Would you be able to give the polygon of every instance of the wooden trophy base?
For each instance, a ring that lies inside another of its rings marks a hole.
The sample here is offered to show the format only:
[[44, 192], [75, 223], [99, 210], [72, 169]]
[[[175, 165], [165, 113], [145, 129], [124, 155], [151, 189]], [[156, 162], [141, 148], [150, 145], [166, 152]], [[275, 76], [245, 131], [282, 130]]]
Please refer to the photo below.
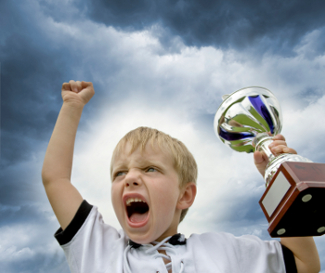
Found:
[[325, 234], [325, 164], [301, 162], [284, 162], [277, 171], [259, 202], [260, 205], [269, 223], [268, 231], [271, 237], [290, 237], [313, 236], [319, 236]]

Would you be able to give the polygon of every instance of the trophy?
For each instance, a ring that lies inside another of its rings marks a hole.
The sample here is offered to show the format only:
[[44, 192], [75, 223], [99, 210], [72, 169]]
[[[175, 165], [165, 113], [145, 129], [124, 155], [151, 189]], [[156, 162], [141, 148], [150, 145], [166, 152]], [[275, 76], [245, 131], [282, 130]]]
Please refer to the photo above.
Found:
[[267, 146], [273, 141], [272, 137], [281, 132], [282, 124], [282, 116], [279, 103], [275, 96], [267, 88], [253, 86], [238, 90], [230, 95], [222, 96], [223, 101], [216, 113], [214, 123], [215, 131], [223, 143], [236, 151], [251, 153], [257, 150], [262, 152], [267, 156], [268, 160], [264, 178], [266, 183], [266, 189], [259, 203], [269, 223], [268, 233], [273, 237], [319, 236], [325, 234], [325, 164], [312, 163], [310, 160], [295, 154], [282, 154], [278, 156], [274, 156]]

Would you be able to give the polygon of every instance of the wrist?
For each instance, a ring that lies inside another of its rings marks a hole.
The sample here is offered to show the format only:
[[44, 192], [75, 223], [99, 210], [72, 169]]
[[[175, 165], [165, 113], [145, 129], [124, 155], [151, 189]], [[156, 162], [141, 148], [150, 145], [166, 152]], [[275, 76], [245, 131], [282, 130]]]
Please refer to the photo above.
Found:
[[60, 112], [60, 116], [61, 115], [65, 117], [65, 122], [70, 122], [78, 124], [79, 122], [79, 120], [82, 114], [84, 105], [82, 103], [74, 101], [64, 101], [61, 108]]
[[63, 102], [63, 106], [66, 107], [73, 108], [77, 110], [78, 108], [78, 110], [82, 110], [85, 104], [82, 102], [77, 100], [73, 100], [72, 99], [68, 100], [64, 100]]

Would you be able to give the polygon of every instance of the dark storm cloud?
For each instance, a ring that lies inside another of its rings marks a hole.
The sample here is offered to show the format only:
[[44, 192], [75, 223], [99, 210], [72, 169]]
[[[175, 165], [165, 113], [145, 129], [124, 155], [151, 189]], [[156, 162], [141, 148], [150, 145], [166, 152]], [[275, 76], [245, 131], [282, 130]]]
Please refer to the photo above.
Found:
[[[37, 252], [32, 255], [28, 255], [27, 257], [22, 257], [18, 260], [10, 261], [11, 262], [6, 261], [2, 262], [1, 267], [2, 272], [14, 273], [18, 272], [31, 273], [37, 272], [41, 272], [58, 273], [56, 272], [65, 273], [71, 273], [66, 262], [66, 258], [62, 255], [58, 255], [58, 253], [47, 253], [45, 248], [43, 252]], [[18, 255], [21, 256], [23, 255]]]
[[[51, 272], [55, 273], [59, 272], [66, 273], [70, 272], [64, 255], [58, 244], [55, 241], [53, 237], [54, 232], [53, 227], [53, 220], [49, 220], [47, 217], [49, 213], [45, 214], [39, 211], [39, 207], [34, 206], [14, 207], [0, 207], [0, 213], [9, 220], [0, 224], [0, 230], [4, 236], [5, 236], [1, 242], [2, 246], [5, 250], [2, 254], [6, 256], [0, 258], [0, 265], [1, 272], [9, 272], [7, 273], [22, 272], [30, 273], [39, 272]], [[35, 215], [35, 218], [29, 218], [23, 215], [25, 213]]]
[[1, 184], [0, 182], [0, 205], [8, 206], [13, 207], [29, 204], [42, 200], [46, 201], [46, 197], [45, 192], [42, 186], [41, 177], [41, 164], [32, 162], [24, 163], [15, 162], [17, 163], [2, 169], [0, 175]]
[[[1, 84], [1, 151], [0, 192], [0, 231], [3, 236], [1, 243], [2, 254], [8, 255], [7, 260], [2, 256], [0, 263], [0, 272], [69, 272], [63, 253], [53, 237], [55, 229], [59, 227], [48, 202], [41, 180], [42, 156], [40, 150], [44, 153], [52, 132], [62, 102], [60, 91], [62, 83], [82, 76], [85, 69], [81, 52], [72, 35], [53, 28], [53, 20], [42, 13], [42, 8], [37, 1], [22, 2], [18, 4], [13, 1], [0, 1], [0, 25], [1, 29], [0, 42]], [[85, 113], [90, 112], [92, 108], [91, 103]], [[92, 81], [90, 72], [87, 81]]]
[[33, 23], [23, 16], [19, 16], [19, 9], [10, 6], [9, 1], [2, 2], [1, 9], [5, 6], [15, 20], [15, 22], [9, 19], [5, 22], [0, 23], [7, 26], [3, 29], [10, 29], [13, 31], [6, 33], [1, 38], [0, 50], [1, 54], [1, 89], [2, 139], [2, 143], [1, 159], [4, 164], [28, 157], [33, 148], [29, 140], [39, 140], [44, 138], [46, 131], [54, 124], [56, 115], [54, 111], [58, 112], [59, 106], [58, 96], [54, 96], [54, 90], [60, 78], [63, 78], [62, 70], [60, 71], [57, 67], [63, 67], [59, 57], [55, 59], [56, 65], [54, 64], [53, 55], [49, 53], [51, 46]]
[[[259, 1], [255, 0], [247, 1], [234, 0], [230, 1], [215, 1], [209, 0], [193, 1], [181, 1], [169, 0], [161, 1], [139, 0], [135, 1], [127, 0], [122, 0], [109, 1], [100, 0], [96, 1], [85, 1], [84, 8], [88, 13], [92, 20], [125, 29], [142, 29], [157, 23], [168, 29], [174, 35], [181, 36], [187, 45], [213, 45], [219, 47], [225, 47], [246, 48], [252, 46], [263, 51], [273, 51], [285, 53], [291, 52], [293, 46], [297, 44], [305, 34], [313, 30], [324, 26], [325, 20], [323, 13], [325, 2], [321, 1], [285, 1], [275, 0]], [[323, 51], [323, 47], [317, 48]]]
[[39, 204], [30, 205], [26, 204], [24, 205], [18, 206], [14, 206], [0, 205], [0, 212], [2, 216], [7, 221], [0, 222], [0, 227], [4, 225], [14, 225], [19, 223], [40, 222], [44, 222], [45, 219], [53, 215], [52, 212], [43, 212], [39, 210]]
[[36, 7], [31, 5], [18, 5], [11, 1], [2, 1], [0, 5], [1, 15], [0, 21], [3, 32], [0, 38], [1, 82], [1, 128], [2, 132], [1, 141], [1, 156], [2, 164], [7, 165], [28, 158], [38, 144], [42, 141], [48, 141], [62, 102], [60, 94], [61, 84], [66, 81], [74, 79], [75, 67], [81, 67], [81, 61], [78, 55], [78, 50], [72, 46], [63, 46], [69, 43], [62, 44], [59, 36], [56, 44], [51, 38], [51, 34], [42, 28], [43, 23], [40, 19], [41, 13], [37, 13]]

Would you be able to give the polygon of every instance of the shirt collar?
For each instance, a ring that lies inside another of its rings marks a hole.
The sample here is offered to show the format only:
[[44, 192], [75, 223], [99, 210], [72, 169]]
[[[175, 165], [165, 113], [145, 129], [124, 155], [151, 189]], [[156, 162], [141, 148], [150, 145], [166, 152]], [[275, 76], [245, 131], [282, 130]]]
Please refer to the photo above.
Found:
[[[168, 244], [169, 243], [173, 245], [185, 245], [186, 243], [186, 239], [184, 235], [180, 233], [178, 233], [174, 235], [168, 240]], [[130, 239], [129, 238], [128, 243], [132, 248], [136, 249], [140, 247], [142, 245], [135, 242], [134, 242]]]

